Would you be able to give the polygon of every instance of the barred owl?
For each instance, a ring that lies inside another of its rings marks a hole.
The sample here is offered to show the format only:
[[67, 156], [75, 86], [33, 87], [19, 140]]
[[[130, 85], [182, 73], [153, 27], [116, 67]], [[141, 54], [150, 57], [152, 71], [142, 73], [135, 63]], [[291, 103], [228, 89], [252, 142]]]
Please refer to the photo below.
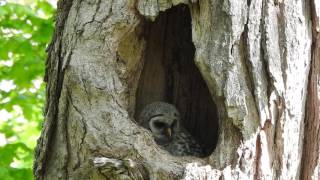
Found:
[[162, 102], [154, 102], [144, 107], [139, 117], [139, 121], [143, 127], [151, 131], [156, 143], [175, 156], [188, 156], [186, 155], [202, 157], [203, 155], [203, 150], [199, 144], [195, 140], [187, 130], [180, 125], [180, 115], [177, 109], [174, 105], [168, 103]]

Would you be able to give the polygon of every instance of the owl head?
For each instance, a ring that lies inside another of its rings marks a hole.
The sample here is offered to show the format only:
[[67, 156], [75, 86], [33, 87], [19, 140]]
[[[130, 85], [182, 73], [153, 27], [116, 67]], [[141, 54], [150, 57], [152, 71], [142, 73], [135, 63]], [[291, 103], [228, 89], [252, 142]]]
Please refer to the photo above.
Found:
[[168, 103], [162, 102], [154, 102], [144, 107], [139, 117], [140, 122], [142, 126], [151, 131], [154, 137], [156, 142], [161, 145], [167, 144], [171, 141], [174, 134], [178, 132], [180, 124], [179, 125], [180, 119], [180, 115], [178, 111], [174, 105]]

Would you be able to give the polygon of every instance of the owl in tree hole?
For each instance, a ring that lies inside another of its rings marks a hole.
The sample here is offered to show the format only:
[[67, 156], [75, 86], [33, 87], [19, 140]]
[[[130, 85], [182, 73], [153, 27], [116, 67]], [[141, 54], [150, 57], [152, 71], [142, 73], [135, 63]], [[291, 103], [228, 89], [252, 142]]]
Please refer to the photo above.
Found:
[[178, 111], [174, 105], [168, 103], [162, 102], [154, 102], [144, 107], [139, 117], [139, 121], [143, 127], [151, 131], [156, 143], [175, 156], [188, 156], [186, 155], [201, 157], [204, 155], [203, 150], [199, 144], [195, 140], [187, 130], [180, 126], [180, 115]]

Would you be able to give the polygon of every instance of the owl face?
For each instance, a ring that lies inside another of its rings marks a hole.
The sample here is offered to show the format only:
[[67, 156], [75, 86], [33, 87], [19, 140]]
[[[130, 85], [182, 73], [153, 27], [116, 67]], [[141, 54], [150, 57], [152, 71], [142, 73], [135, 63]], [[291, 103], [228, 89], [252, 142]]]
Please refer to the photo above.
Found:
[[152, 117], [149, 122], [149, 126], [152, 133], [155, 138], [156, 142], [159, 144], [165, 144], [170, 142], [174, 133], [176, 133], [178, 125], [177, 126], [178, 120], [176, 117], [172, 117], [165, 115], [160, 114], [159, 116]]
[[156, 102], [146, 106], [141, 114], [141, 118], [143, 122], [143, 126], [151, 131], [154, 137], [156, 142], [161, 145], [167, 144], [171, 141], [173, 136], [178, 132], [179, 128], [180, 115], [177, 109], [172, 105], [167, 103], [161, 102]]

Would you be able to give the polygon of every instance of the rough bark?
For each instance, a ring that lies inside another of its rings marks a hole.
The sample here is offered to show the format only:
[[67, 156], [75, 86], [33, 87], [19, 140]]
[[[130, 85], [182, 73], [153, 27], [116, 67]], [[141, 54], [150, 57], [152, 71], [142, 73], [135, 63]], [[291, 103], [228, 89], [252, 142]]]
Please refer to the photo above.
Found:
[[300, 179], [320, 179], [319, 158], [320, 126], [319, 116], [320, 111], [319, 107], [320, 107], [319, 101], [320, 97], [319, 94], [320, 86], [319, 85], [320, 61], [320, 3], [315, 1], [311, 2], [312, 28], [312, 33], [313, 37], [312, 42], [312, 51], [311, 68], [309, 73], [309, 77], [308, 92], [306, 106], [305, 130], [304, 139], [304, 144], [302, 157], [303, 157], [301, 173]]
[[[254, 1], [224, 0], [116, 0], [59, 0], [55, 34], [49, 47], [46, 72], [47, 96], [45, 119], [41, 136], [38, 142], [34, 171], [36, 179], [199, 179], [318, 179], [320, 173], [319, 150], [319, 69], [320, 55], [319, 26], [320, 4], [315, 0], [284, 1], [258, 0]], [[215, 150], [204, 158], [172, 156], [156, 145], [150, 133], [138, 125], [135, 116], [149, 100], [169, 100], [176, 104], [185, 115], [185, 124], [194, 135]], [[173, 42], [183, 42], [183, 32], [174, 34], [171, 38], [178, 36], [175, 41], [157, 42], [157, 30], [160, 38], [171, 27], [180, 26], [180, 20], [168, 21], [163, 31], [151, 23], [157, 23], [159, 19], [171, 10], [179, 16], [173, 7], [183, 8], [190, 12], [191, 27], [194, 55], [187, 52], [178, 54], [184, 59], [190, 59], [192, 63], [168, 61], [163, 59], [176, 59], [167, 54], [177, 46], [183, 48], [191, 46]], [[196, 122], [196, 113], [204, 109], [214, 113]], [[187, 83], [190, 78], [193, 83], [202, 82], [191, 95], [182, 88], [195, 87]], [[173, 86], [169, 86], [166, 77], [169, 73], [172, 77]], [[157, 71], [154, 81], [145, 75]], [[174, 74], [180, 72], [179, 67], [185, 69], [187, 73]], [[164, 62], [163, 66], [157, 62]], [[144, 95], [151, 91], [151, 95]], [[202, 99], [198, 103], [195, 99]]]

